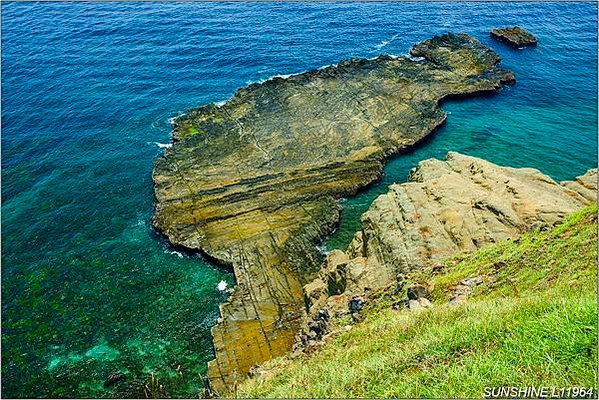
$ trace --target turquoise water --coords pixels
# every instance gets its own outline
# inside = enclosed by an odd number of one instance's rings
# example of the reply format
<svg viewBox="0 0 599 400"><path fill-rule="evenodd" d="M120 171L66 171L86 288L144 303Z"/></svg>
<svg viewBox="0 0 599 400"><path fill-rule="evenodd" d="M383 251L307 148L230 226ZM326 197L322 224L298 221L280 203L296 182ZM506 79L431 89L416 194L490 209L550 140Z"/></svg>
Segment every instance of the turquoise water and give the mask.
<svg viewBox="0 0 599 400"><path fill-rule="evenodd" d="M535 167L557 179L569 179L597 165L597 12L595 4L421 3L327 3L323 4L181 3L2 3L2 388L4 397L100 397L144 395L140 388L153 373L166 388L168 396L194 397L201 388L206 361L213 357L209 330L218 316L218 304L224 299L215 286L223 279L233 284L232 276L196 256L171 247L151 228L153 197L150 175L153 161L163 150L156 144L170 142L170 118L200 104L228 99L238 87L279 74L295 73L350 58L405 53L413 43L447 31L466 31L499 51L505 66L516 71L518 83L493 96L447 102L448 122L420 147L390 162L383 181L344 203L341 227L327 242L327 247L344 247L359 224L359 216L388 184L404 180L410 168L425 157L443 157L448 150L457 150L503 164ZM489 28L519 23L539 36L539 47L517 51L489 39ZM120 371L126 378L111 387L103 387L106 377Z"/></svg>

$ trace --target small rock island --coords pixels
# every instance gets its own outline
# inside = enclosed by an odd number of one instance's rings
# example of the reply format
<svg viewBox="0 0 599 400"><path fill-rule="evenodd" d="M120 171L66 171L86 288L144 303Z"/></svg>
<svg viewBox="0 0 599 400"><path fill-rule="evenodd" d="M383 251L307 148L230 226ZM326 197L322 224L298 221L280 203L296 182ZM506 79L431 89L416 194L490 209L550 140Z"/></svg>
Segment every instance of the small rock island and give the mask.
<svg viewBox="0 0 599 400"><path fill-rule="evenodd" d="M303 287L319 274L322 258L316 246L321 239L332 232L339 219L337 199L353 194L381 177L386 159L423 139L447 119L438 102L445 98L495 91L515 81L513 72L497 67L500 59L497 54L467 34L445 34L413 46L409 56L398 57L384 56L369 60L355 59L285 78L276 78L238 90L232 98L221 106L212 104L195 109L174 121L173 144L154 165L153 178L156 202L153 224L172 244L199 251L211 259L232 269L236 278L236 285L230 299L220 307L221 317L212 331L216 359L209 363L208 377L213 389L220 395L231 390L246 377L250 367L289 351L306 315Z"/></svg>
<svg viewBox="0 0 599 400"><path fill-rule="evenodd" d="M509 45L513 47L519 48L529 46L537 46L537 38L533 35L519 26L512 27L493 29L490 32L490 36L496 40L500 41Z"/></svg>

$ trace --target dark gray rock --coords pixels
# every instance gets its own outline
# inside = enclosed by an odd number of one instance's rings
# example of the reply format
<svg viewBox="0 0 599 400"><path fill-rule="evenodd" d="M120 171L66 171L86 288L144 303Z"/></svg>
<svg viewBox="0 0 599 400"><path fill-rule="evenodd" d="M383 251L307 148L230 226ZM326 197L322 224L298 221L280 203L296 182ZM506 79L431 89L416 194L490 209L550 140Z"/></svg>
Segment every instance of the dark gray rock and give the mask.
<svg viewBox="0 0 599 400"><path fill-rule="evenodd" d="M104 383L104 387L109 387L125 379L126 378L125 374L124 374L120 372L114 372L109 375L106 379Z"/></svg>
<svg viewBox="0 0 599 400"><path fill-rule="evenodd" d="M354 296L349 302L349 309L352 314L355 313L359 313L363 308L365 304L365 301L363 297L359 296Z"/></svg>
<svg viewBox="0 0 599 400"><path fill-rule="evenodd" d="M418 284L414 284L409 287L407 291L407 295L409 300L417 300L421 298L425 298L429 299L430 295L428 290L424 285Z"/></svg>
<svg viewBox="0 0 599 400"><path fill-rule="evenodd" d="M536 46L538 41L536 37L527 31L520 27L516 26L512 27L496 29L491 30L490 34L492 38L505 43L514 47L520 48L527 46Z"/></svg>

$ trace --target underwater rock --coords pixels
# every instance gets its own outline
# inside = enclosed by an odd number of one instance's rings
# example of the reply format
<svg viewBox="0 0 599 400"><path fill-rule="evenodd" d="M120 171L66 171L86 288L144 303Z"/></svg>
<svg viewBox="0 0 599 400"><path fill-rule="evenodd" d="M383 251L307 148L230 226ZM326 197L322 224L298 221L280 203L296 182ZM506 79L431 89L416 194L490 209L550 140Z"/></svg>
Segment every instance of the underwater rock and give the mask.
<svg viewBox="0 0 599 400"><path fill-rule="evenodd" d="M124 374L120 372L114 372L109 375L106 379L104 383L104 387L108 387L113 385L120 381L121 381L126 378L125 374Z"/></svg>
<svg viewBox="0 0 599 400"><path fill-rule="evenodd" d="M339 217L337 198L351 195L381 177L386 158L421 141L444 121L447 115L438 106L445 97L496 91L504 85L514 82L514 73L497 67L500 57L476 39L466 34L445 34L415 45L409 57L381 56L372 60L356 59L342 61L335 65L284 78L278 77L240 89L226 104L200 107L174 120L173 144L154 164L153 178L156 201L153 224L173 244L200 251L210 259L233 269L237 283L230 298L219 308L222 318L212 331L216 359L209 363L208 375L213 389L220 394L225 393L246 377L250 367L290 351L305 314L303 286L314 278L323 259L316 247L317 243L334 229ZM337 292L344 281L340 274L335 281ZM357 272L363 267L354 263Z"/></svg>

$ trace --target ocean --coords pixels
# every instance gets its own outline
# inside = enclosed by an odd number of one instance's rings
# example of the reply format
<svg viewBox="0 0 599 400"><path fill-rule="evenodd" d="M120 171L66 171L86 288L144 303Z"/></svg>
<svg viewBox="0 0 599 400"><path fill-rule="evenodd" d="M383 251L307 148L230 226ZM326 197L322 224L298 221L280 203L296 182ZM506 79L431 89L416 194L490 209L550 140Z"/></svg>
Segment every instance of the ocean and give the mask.
<svg viewBox="0 0 599 400"><path fill-rule="evenodd" d="M557 180L571 179L597 165L597 5L592 3L264 3L120 2L2 3L2 391L3 397L110 397L143 394L142 386L154 377L170 397L195 397L201 389L207 361L213 357L210 329L218 317L218 306L225 298L216 286L223 280L233 286L233 276L196 255L173 248L151 228L153 197L151 174L153 163L170 141L171 118L205 103L225 101L237 88L281 74L293 74L354 57L372 58L380 54L404 55L414 43L448 31L470 33L500 53L503 66L516 72L517 84L492 95L444 102L443 108L449 112L447 123L422 144L390 161L381 182L344 201L340 228L323 244L327 249L346 247L370 203L392 183L405 181L410 169L424 158L443 157L451 149L504 165L537 168ZM489 29L519 24L538 36L538 47L519 50L491 40ZM108 375L122 373L123 381L105 387Z"/></svg>

